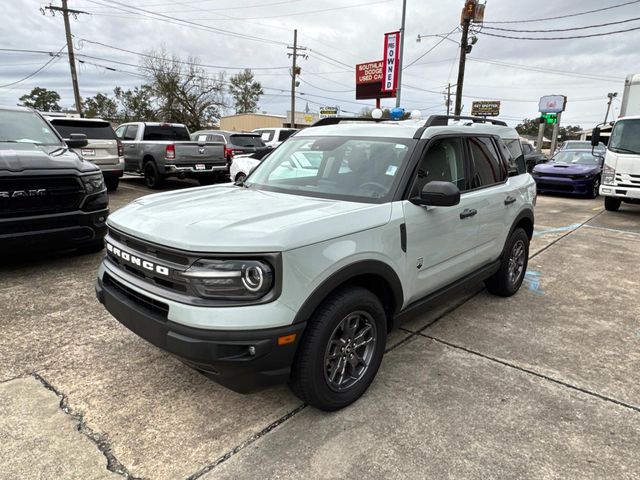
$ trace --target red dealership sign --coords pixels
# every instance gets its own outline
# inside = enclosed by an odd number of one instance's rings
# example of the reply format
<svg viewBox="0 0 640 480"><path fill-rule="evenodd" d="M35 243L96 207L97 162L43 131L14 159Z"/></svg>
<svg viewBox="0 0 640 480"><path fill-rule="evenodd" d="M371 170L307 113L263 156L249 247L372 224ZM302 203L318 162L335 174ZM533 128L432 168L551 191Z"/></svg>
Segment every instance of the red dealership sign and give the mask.
<svg viewBox="0 0 640 480"><path fill-rule="evenodd" d="M384 60L379 61L371 62L356 65L356 99L361 100L383 98L395 97L395 92L382 92L383 70Z"/></svg>
<svg viewBox="0 0 640 480"><path fill-rule="evenodd" d="M400 34L399 30L396 32L386 33L384 43L384 64L382 88L383 92L396 92L398 82L399 64Z"/></svg>

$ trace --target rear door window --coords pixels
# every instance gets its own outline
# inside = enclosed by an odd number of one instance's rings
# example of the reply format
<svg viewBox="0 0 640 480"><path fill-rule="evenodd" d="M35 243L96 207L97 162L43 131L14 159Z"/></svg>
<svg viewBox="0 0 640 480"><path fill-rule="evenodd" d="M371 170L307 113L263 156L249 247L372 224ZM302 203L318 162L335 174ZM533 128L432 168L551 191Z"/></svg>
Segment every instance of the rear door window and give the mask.
<svg viewBox="0 0 640 480"><path fill-rule="evenodd" d="M174 126L167 124L168 125L146 126L145 127L143 140L148 141L190 141L190 136L186 127L182 126Z"/></svg>
<svg viewBox="0 0 640 480"><path fill-rule="evenodd" d="M480 188L501 183L507 178L507 172L505 166L498 152L492 139L488 137L470 137L468 140L472 156L474 168L474 174L472 180L472 188Z"/></svg>
<svg viewBox="0 0 640 480"><path fill-rule="evenodd" d="M295 130L282 130L279 132L279 136L278 141L282 142L283 141L290 137L294 132L295 134Z"/></svg>
<svg viewBox="0 0 640 480"><path fill-rule="evenodd" d="M263 130L259 132L256 132L260 134L261 138L265 143L273 140L275 134L275 130Z"/></svg>
<svg viewBox="0 0 640 480"><path fill-rule="evenodd" d="M85 134L88 139L115 140L116 138L114 131L108 122L86 121L59 119L54 119L51 122L63 138L70 138L70 134Z"/></svg>
<svg viewBox="0 0 640 480"><path fill-rule="evenodd" d="M130 125L126 127L126 130L123 139L126 140L135 140L137 135L138 129L138 125Z"/></svg>
<svg viewBox="0 0 640 480"><path fill-rule="evenodd" d="M116 137L120 139L123 139L125 130L126 130L126 126L124 125L122 125L117 128L115 132Z"/></svg>
<svg viewBox="0 0 640 480"><path fill-rule="evenodd" d="M242 147L264 147L266 146L260 136L256 135L231 135L230 140L232 144Z"/></svg>
<svg viewBox="0 0 640 480"><path fill-rule="evenodd" d="M215 142L226 143L224 136L220 135L207 135L207 142Z"/></svg>

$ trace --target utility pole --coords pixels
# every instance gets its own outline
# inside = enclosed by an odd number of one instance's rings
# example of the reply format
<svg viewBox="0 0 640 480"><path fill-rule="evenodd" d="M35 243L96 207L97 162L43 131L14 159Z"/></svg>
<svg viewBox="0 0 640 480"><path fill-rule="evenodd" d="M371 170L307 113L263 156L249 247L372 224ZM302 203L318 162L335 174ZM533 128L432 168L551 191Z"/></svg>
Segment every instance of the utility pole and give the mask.
<svg viewBox="0 0 640 480"><path fill-rule="evenodd" d="M56 11L62 12L64 22L68 54L70 66L72 83L76 108L81 117L83 117L81 100L78 83L75 62L75 58L70 27L69 15L72 14L76 19L79 14L87 14L87 12L72 9L68 9L67 0L62 0L62 7L59 7L50 5L41 10L44 16L44 10L49 10L54 16Z"/></svg>
<svg viewBox="0 0 640 480"><path fill-rule="evenodd" d="M401 97L402 75L403 64L404 48L405 27L406 19L406 0L403 0L402 15L400 33L400 50L398 66L398 83L396 93L396 107L400 107L401 103Z"/></svg>
<svg viewBox="0 0 640 480"><path fill-rule="evenodd" d="M460 46L460 53L459 68L456 93L455 114L457 116L461 115L462 103L462 97L466 59L468 40L468 33L471 21L470 16L466 14L466 4L465 6L465 12L463 13L462 36Z"/></svg>
<svg viewBox="0 0 640 480"><path fill-rule="evenodd" d="M292 53L287 53L288 56L292 57L291 84L291 102L290 125L291 128L295 128L295 92L298 81L296 76L300 74L300 67L297 66L297 57L301 56L307 59L307 55L298 53L298 52L308 50L304 47L297 46L297 28L294 31L294 37L293 46L288 46L287 49L292 50Z"/></svg>
<svg viewBox="0 0 640 480"><path fill-rule="evenodd" d="M447 116L451 115L450 114L451 100L451 83L449 83L447 89Z"/></svg>
<svg viewBox="0 0 640 480"><path fill-rule="evenodd" d="M608 117L613 99L616 97L617 97L618 93L616 92L612 92L614 93L608 93L608 102L607 109L604 121L604 124L606 124L608 119Z"/></svg>

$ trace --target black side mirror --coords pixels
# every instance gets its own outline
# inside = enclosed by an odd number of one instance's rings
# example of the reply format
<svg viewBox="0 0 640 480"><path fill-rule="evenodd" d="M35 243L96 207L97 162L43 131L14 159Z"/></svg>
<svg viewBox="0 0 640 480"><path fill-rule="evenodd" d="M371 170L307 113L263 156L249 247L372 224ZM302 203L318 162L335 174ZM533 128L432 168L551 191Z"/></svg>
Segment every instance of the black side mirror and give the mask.
<svg viewBox="0 0 640 480"><path fill-rule="evenodd" d="M592 132L591 143L592 147L596 147L599 145L601 132L599 127L595 127Z"/></svg>
<svg viewBox="0 0 640 480"><path fill-rule="evenodd" d="M411 202L417 205L432 206L454 206L460 203L460 192L457 186L450 182L436 181L431 181L424 186L418 198L411 199Z"/></svg>
<svg viewBox="0 0 640 480"><path fill-rule="evenodd" d="M79 134L71 133L70 138L65 140L68 147L74 149L86 147L88 144L87 136L84 134Z"/></svg>

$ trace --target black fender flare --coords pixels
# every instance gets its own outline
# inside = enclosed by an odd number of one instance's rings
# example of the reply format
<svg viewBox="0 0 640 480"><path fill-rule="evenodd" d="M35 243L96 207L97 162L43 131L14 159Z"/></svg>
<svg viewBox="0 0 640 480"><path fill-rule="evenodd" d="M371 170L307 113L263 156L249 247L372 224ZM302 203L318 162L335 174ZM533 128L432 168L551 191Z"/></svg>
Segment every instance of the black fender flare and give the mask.
<svg viewBox="0 0 640 480"><path fill-rule="evenodd" d="M341 285L347 283L351 280L364 275L373 275L383 278L390 288L390 292L393 303L393 310L391 314L397 313L403 305L403 293L402 284L398 276L391 266L381 261L375 260L363 260L346 266L334 273L320 284L305 301L298 311L294 319L294 324L307 321L322 302L326 299L329 294Z"/></svg>
<svg viewBox="0 0 640 480"><path fill-rule="evenodd" d="M533 235L533 229L535 225L534 218L534 213L532 209L526 208L518 214L511 227L507 239L508 240L514 231L516 227L523 219L527 219L531 222L532 228L531 233L527 232L528 233L530 241Z"/></svg>

